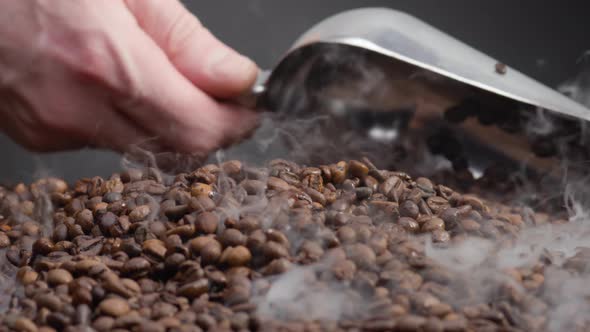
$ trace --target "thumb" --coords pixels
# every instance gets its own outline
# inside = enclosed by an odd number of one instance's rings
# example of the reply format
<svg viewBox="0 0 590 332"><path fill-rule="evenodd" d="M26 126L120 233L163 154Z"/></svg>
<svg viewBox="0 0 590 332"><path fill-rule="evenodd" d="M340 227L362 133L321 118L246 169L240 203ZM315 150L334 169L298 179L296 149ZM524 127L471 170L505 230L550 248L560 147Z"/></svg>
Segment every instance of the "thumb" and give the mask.
<svg viewBox="0 0 590 332"><path fill-rule="evenodd" d="M205 92L217 98L228 98L238 96L253 85L257 74L258 68L254 62L221 42L215 37L177 0L125 0L128 7L136 19L141 28L152 38L165 53L180 73L189 79L192 83Z"/></svg>

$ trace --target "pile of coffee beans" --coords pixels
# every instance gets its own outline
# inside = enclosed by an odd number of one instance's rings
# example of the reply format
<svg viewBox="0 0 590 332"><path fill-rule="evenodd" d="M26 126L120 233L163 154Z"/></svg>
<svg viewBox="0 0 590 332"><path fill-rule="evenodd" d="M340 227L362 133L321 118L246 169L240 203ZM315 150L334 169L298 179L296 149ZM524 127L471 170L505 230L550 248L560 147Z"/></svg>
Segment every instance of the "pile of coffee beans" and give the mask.
<svg viewBox="0 0 590 332"><path fill-rule="evenodd" d="M544 297L544 270L553 263L545 254L532 266L502 270L503 279L491 288L485 283L473 283L471 276L460 273L428 255L428 250L445 250L472 238L511 242L524 228L568 222L550 216L486 201L474 195L463 194L425 178L414 178L403 172L377 169L368 159L344 161L310 168L283 160L273 160L265 167L252 167L235 160L172 176L164 175L154 168L131 169L106 179L98 177L79 180L71 187L62 180L48 177L32 184L0 189L0 244L5 282L14 281L13 287L4 287L0 329L27 332L78 331L434 331L540 331L548 329L550 312L557 304ZM590 255L582 253L567 261L566 268L583 274L590 265ZM297 270L306 272L303 284L288 281ZM275 297L276 292L300 292L293 296ZM310 303L305 296L326 293ZM346 302L329 300L331 295Z"/></svg>

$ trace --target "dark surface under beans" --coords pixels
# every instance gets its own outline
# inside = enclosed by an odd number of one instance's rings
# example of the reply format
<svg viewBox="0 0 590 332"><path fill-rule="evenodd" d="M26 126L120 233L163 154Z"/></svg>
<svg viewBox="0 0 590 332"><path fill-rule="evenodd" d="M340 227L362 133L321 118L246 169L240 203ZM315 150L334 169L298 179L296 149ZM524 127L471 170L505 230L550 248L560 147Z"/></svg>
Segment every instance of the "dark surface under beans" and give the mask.
<svg viewBox="0 0 590 332"><path fill-rule="evenodd" d="M425 178L413 178L402 172L379 170L368 160L345 161L309 168L283 160L273 160L264 168L253 168L234 160L166 178L153 169L133 169L107 179L95 178L79 180L71 187L59 179L43 179L28 186L21 184L9 189L0 187L0 246L3 270L0 329L15 331L459 331L541 331L549 328L549 312L556 304L543 296L544 272L553 262L544 255L530 268L502 270L503 280L493 296L478 297L480 290L461 275L427 255L428 248L447 249L470 238L511 241L524 228L567 223L564 219L483 200L476 195L465 195ZM305 309L305 299L291 296L267 310L260 309L270 301L273 286L300 271L306 275L303 292L341 296L338 313L320 314L328 303L313 302ZM564 268L584 274L590 267L590 252L583 251L565 263ZM573 322L580 331L590 327L586 322ZM296 283L287 282L285 291L294 291Z"/></svg>

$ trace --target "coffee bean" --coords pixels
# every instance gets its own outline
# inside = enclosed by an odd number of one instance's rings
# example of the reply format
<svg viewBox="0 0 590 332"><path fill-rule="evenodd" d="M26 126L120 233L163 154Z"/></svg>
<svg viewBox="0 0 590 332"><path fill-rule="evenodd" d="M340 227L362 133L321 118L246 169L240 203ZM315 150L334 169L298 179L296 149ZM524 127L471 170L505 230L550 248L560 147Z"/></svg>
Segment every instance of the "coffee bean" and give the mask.
<svg viewBox="0 0 590 332"><path fill-rule="evenodd" d="M26 286L27 285L31 284L37 280L39 275L39 274L30 267L29 266L25 266L23 267L22 267L18 270L17 277L20 283Z"/></svg>
<svg viewBox="0 0 590 332"><path fill-rule="evenodd" d="M171 271L176 271L179 266L186 260L186 257L182 254L178 253L174 253L166 257L164 264L165 263L166 268Z"/></svg>
<svg viewBox="0 0 590 332"><path fill-rule="evenodd" d="M272 176L268 178L267 183L268 189L273 190L278 192L290 190L290 185L284 180L280 178L274 177L273 178Z"/></svg>
<svg viewBox="0 0 590 332"><path fill-rule="evenodd" d="M234 226L243 233L247 234L252 232L260 228L260 222L258 218L251 216L244 216L238 220Z"/></svg>
<svg viewBox="0 0 590 332"><path fill-rule="evenodd" d="M419 231L420 227L419 223L415 220L411 218L407 217L401 217L398 221L397 223L407 231L411 233L415 233Z"/></svg>
<svg viewBox="0 0 590 332"><path fill-rule="evenodd" d="M143 220L148 217L151 212L150 206L148 205L141 205L136 207L130 212L129 216L129 220L132 222L138 222Z"/></svg>
<svg viewBox="0 0 590 332"><path fill-rule="evenodd" d="M201 263L204 265L214 264L220 260L222 256L222 247L220 243L214 240L205 245L200 251Z"/></svg>
<svg viewBox="0 0 590 332"><path fill-rule="evenodd" d="M248 265L251 259L253 257L247 247L241 246L237 246L235 247L229 247L224 250L220 258L220 263L233 267Z"/></svg>
<svg viewBox="0 0 590 332"><path fill-rule="evenodd" d="M6 247L10 246L11 242L9 237L4 232L0 232L0 249L6 248Z"/></svg>
<svg viewBox="0 0 590 332"><path fill-rule="evenodd" d="M143 243L142 248L143 252L146 256L151 257L158 260L163 260L167 251L167 250L164 244L161 240L157 239L151 239L144 242Z"/></svg>
<svg viewBox="0 0 590 332"><path fill-rule="evenodd" d="M209 212L203 212L197 216L195 227L196 231L200 233L208 234L212 234L216 232L219 222L219 217L215 213Z"/></svg>
<svg viewBox="0 0 590 332"><path fill-rule="evenodd" d="M38 327L34 324L34 322L29 319L22 317L15 320L14 325L14 329L21 332L36 332L38 331Z"/></svg>
<svg viewBox="0 0 590 332"><path fill-rule="evenodd" d="M289 256L289 252L288 251L284 246L276 242L272 241L267 241L263 246L263 247L262 251L265 258L270 260L275 259L283 258Z"/></svg>
<svg viewBox="0 0 590 332"><path fill-rule="evenodd" d="M486 292L497 296L481 298L480 282L465 281L467 276L431 256L438 248L451 248L474 236L502 239L500 246L510 247L522 229L555 222L553 214L538 218L536 213L500 203L487 186L508 183L508 177L493 179L488 171L478 180L451 171L443 174L445 184L454 182L464 195L433 181L441 176L411 178L407 173L379 169L366 158L319 167L301 166L286 160L273 160L268 168L252 168L237 161L205 166L191 172L169 176L154 167L105 178L82 179L71 189L62 183L41 181L29 186L22 184L11 190L0 186L0 248L5 248L5 258L19 269L7 269L7 279L16 278L23 287L16 288L5 313L0 314L0 323L14 330L31 331L122 331L279 330L415 330L432 331L477 330L545 330L552 305L544 301L552 285L545 273L548 264L558 272L555 253L545 252L529 267L505 271L511 283L487 281ZM256 310L274 290L272 283L295 276L305 270L305 290L321 295L335 291L343 297L339 318L332 323L319 319L312 321L298 309L298 299L306 300L307 292L285 303L290 308L272 307L281 316L274 322ZM587 270L588 258L581 253L564 261L563 268L580 274ZM441 146L453 163L464 157L442 140ZM57 189L44 204L39 196L50 186ZM50 238L40 222L46 218L54 223ZM430 239L414 235L424 231ZM494 263L495 250L488 255ZM461 307L473 303L472 310Z"/></svg>
<svg viewBox="0 0 590 332"><path fill-rule="evenodd" d="M443 220L439 218L435 217L431 217L422 225L421 230L424 232L432 232L438 230L444 230L445 228L445 224Z"/></svg>
<svg viewBox="0 0 590 332"><path fill-rule="evenodd" d="M48 238L43 237L37 240L33 245L33 254L38 255L47 255L55 249L55 246L53 242Z"/></svg>
<svg viewBox="0 0 590 332"><path fill-rule="evenodd" d="M356 242L357 238L357 236L356 232L352 227L348 226L344 226L338 229L337 233L338 237L341 243L347 244L351 244Z"/></svg>
<svg viewBox="0 0 590 332"><path fill-rule="evenodd" d="M347 176L348 169L348 165L345 161L341 161L336 164L331 166L330 170L332 177L332 182L336 184L340 184L343 183Z"/></svg>
<svg viewBox="0 0 590 332"><path fill-rule="evenodd" d="M37 303L38 307L44 307L54 312L58 312L62 309L63 305L62 301L56 296L52 294L48 293L46 294L40 294L34 297L35 302Z"/></svg>
<svg viewBox="0 0 590 332"><path fill-rule="evenodd" d="M207 292L209 289L209 283L207 279L201 279L196 281L195 281L182 286L177 291L178 295L188 297L186 298L192 299L196 298Z"/></svg>
<svg viewBox="0 0 590 332"><path fill-rule="evenodd" d="M309 188L305 188L305 191L310 197L313 201L318 203L323 206L327 205L327 200L324 194L323 194L319 191L313 188L307 187Z"/></svg>
<svg viewBox="0 0 590 332"><path fill-rule="evenodd" d="M189 203L189 207L194 211L199 213L208 211L212 211L216 206L215 202L210 198L207 196L203 195L199 195L199 196L191 198Z"/></svg>
<svg viewBox="0 0 590 332"><path fill-rule="evenodd" d="M219 240L224 247L237 246L242 246L246 244L247 238L246 236L242 234L239 230L235 229L227 229L222 232L222 233L219 238Z"/></svg>
<svg viewBox="0 0 590 332"><path fill-rule="evenodd" d="M438 243L446 243L450 241L450 235L447 231L440 229L436 229L438 230L435 230L431 233L433 242Z"/></svg>
<svg viewBox="0 0 590 332"><path fill-rule="evenodd" d="M102 301L99 305L99 310L103 313L110 316L115 317L119 317L127 314L130 310L129 304L124 300L120 298L115 297L109 298Z"/></svg>
<svg viewBox="0 0 590 332"><path fill-rule="evenodd" d="M145 258L141 257L136 257L129 260L124 264L123 268L123 272L127 275L135 278L139 278L147 276L150 271L151 264Z"/></svg>
<svg viewBox="0 0 590 332"><path fill-rule="evenodd" d="M358 266L364 268L374 268L376 260L376 256L372 249L368 246L363 244L355 244L347 247L347 255L351 261L352 261Z"/></svg>
<svg viewBox="0 0 590 332"><path fill-rule="evenodd" d="M356 160L353 160L349 162L349 171L351 175L358 178L363 178L369 175L369 169L365 164L361 162Z"/></svg>
<svg viewBox="0 0 590 332"><path fill-rule="evenodd" d="M399 208L400 216L405 217L416 219L420 213L418 205L412 201L408 200L401 204Z"/></svg>
<svg viewBox="0 0 590 332"><path fill-rule="evenodd" d="M73 279L71 273L66 270L62 269L55 269L50 271L49 271L47 275L47 282L51 285L55 286L57 285L66 284L70 283Z"/></svg>
<svg viewBox="0 0 590 332"><path fill-rule="evenodd" d="M464 195L461 200L463 204L469 205L474 209L480 212L487 212L488 210L487 206L478 198L472 195Z"/></svg>
<svg viewBox="0 0 590 332"><path fill-rule="evenodd" d="M76 214L76 223L81 226L84 231L86 232L90 232L90 231L94 225L94 217L92 212L88 209L83 209L85 210L82 210Z"/></svg>

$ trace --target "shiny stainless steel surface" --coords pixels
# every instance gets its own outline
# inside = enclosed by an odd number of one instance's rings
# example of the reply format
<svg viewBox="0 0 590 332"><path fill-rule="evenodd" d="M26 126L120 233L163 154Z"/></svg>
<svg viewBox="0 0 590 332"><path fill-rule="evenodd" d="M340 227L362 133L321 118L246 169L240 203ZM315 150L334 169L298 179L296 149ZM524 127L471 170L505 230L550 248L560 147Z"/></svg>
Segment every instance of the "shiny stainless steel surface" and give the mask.
<svg viewBox="0 0 590 332"><path fill-rule="evenodd" d="M590 110L575 101L406 13L386 8L365 8L346 11L328 18L315 25L300 37L272 71L261 71L258 81L251 94L241 101L245 105L263 105L258 109L285 112L301 117L300 112L306 113L319 111L331 113L334 118L348 117L353 129L361 129L368 138L381 142L385 138L395 141L401 132L424 132L427 136L433 128L450 127L463 137L463 143L477 146L467 162L479 173L501 156L506 160L523 164L539 172L548 173L558 168L561 162L557 156L540 156L534 151L531 133L522 129L518 132L502 130L496 126L470 120L459 123L448 123L444 113L470 99L483 106L482 112L509 113L532 118L544 112L575 122L581 120L590 121ZM317 64L331 57L336 62L343 58L335 72L349 70L353 67L351 76L337 73L338 78L326 82L326 77L333 73L317 70ZM409 112L412 116L400 128L400 120L385 114ZM336 132L346 131L347 127L331 122ZM359 111L371 113L372 120L367 125L366 116L359 116ZM319 86L309 87L310 82L323 81ZM335 52L326 57L323 53Z"/></svg>
<svg viewBox="0 0 590 332"><path fill-rule="evenodd" d="M507 66L499 70L500 62L476 50L420 20L403 12L384 8L365 8L347 11L328 18L313 27L297 40L286 56L286 58L296 50L307 45L317 43L330 43L348 45L372 51L392 58L407 64L473 87L515 100L523 103L584 120L590 120L590 110L569 98ZM254 96L264 92L265 88L264 84L267 77L272 76L272 72L264 71L255 87Z"/></svg>

